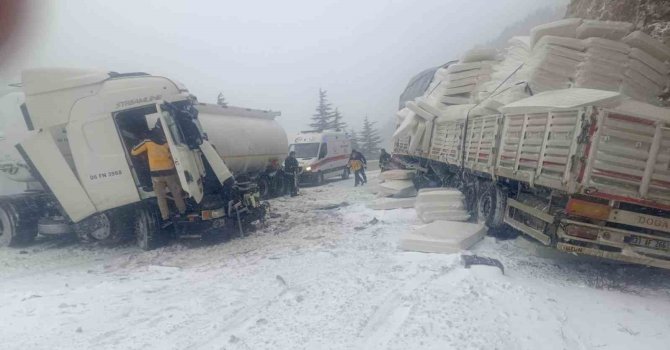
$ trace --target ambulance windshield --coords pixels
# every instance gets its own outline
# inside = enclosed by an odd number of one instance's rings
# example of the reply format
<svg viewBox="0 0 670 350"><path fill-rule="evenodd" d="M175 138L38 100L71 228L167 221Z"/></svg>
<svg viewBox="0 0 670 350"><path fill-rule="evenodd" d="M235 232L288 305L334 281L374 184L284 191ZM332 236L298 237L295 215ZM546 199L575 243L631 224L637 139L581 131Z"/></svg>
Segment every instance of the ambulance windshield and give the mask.
<svg viewBox="0 0 670 350"><path fill-rule="evenodd" d="M291 144L289 151L295 151L296 155L295 154L296 158L313 158L317 157L319 149L319 143L301 143L297 144Z"/></svg>

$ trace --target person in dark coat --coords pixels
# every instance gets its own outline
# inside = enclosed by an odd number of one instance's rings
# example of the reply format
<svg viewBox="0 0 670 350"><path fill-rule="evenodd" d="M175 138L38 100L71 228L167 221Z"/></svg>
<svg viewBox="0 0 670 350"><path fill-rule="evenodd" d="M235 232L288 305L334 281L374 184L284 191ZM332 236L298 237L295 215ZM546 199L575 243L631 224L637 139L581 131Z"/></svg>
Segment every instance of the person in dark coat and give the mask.
<svg viewBox="0 0 670 350"><path fill-rule="evenodd" d="M284 172L286 176L286 180L289 187L291 196L297 196L298 192L298 178L299 164L295 156L295 152L291 151L288 156L285 160L284 165Z"/></svg>
<svg viewBox="0 0 670 350"><path fill-rule="evenodd" d="M387 153L385 149L381 149L381 153L380 155L379 162L380 168L382 172L386 170L387 170L391 160L391 154Z"/></svg>

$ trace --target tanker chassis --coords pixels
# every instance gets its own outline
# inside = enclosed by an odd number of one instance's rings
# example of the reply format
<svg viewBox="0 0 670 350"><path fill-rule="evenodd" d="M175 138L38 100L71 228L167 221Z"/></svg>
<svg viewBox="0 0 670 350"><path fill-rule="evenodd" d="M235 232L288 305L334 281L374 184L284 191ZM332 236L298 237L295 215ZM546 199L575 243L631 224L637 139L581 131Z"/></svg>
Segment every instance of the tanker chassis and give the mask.
<svg viewBox="0 0 670 350"><path fill-rule="evenodd" d="M0 197L0 243L4 245L24 244L33 240L37 234L60 235L75 233L81 238L113 243L123 240L131 232L142 249L152 249L161 243L167 236L209 232L227 226L241 230L249 224L264 218L265 209L255 184L236 180L203 132L199 122L195 100L185 87L167 78L140 73L120 74L112 72L69 69L34 69L22 73L22 88L26 101L21 107L26 126L32 132L15 146L25 162L30 190L18 194ZM146 159L130 156L130 149L148 135L149 130L158 124L164 131L184 194L172 192L171 196L184 195L188 213L166 229L158 212Z"/></svg>

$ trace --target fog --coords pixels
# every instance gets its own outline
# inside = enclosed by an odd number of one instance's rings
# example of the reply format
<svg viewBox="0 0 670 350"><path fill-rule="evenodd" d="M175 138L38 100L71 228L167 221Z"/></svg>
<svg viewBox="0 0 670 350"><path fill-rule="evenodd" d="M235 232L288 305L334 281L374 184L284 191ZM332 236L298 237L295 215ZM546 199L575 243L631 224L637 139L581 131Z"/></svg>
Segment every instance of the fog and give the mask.
<svg viewBox="0 0 670 350"><path fill-rule="evenodd" d="M342 1L329 0L241 1L100 1L73 0L69 1L34 1L29 25L32 36L2 69L0 77L4 83L18 80L20 70L29 67L59 66L100 68L122 72L141 71L166 76L182 82L203 102L214 102L219 92L223 92L230 105L282 111L280 121L289 133L305 129L316 105L319 87L327 90L332 104L339 107L349 125L358 129L364 115L383 124L392 117L397 107L398 97L411 77L423 69L457 58L464 50L496 38L503 29L542 7L564 3L564 1L536 0L438 0L411 1L391 0Z"/></svg>

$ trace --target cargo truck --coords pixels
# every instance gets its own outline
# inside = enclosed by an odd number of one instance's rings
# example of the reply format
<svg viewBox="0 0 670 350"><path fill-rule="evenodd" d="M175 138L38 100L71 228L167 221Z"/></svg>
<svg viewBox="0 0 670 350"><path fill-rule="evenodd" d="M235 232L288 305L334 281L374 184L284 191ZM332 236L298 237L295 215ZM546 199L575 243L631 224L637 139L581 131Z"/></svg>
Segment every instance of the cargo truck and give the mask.
<svg viewBox="0 0 670 350"><path fill-rule="evenodd" d="M575 88L544 92L500 107L500 113L478 114L475 105L456 105L430 112L415 103L407 103L408 109L429 121L423 141L412 149L413 137L404 135L394 140L394 154L424 174L437 180L445 186L457 186L465 193L466 203L473 215L494 231L514 229L548 246L568 252L663 268L670 268L670 110L633 100L615 92Z"/></svg>

